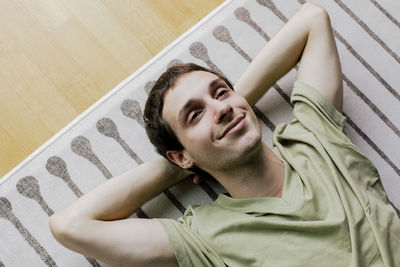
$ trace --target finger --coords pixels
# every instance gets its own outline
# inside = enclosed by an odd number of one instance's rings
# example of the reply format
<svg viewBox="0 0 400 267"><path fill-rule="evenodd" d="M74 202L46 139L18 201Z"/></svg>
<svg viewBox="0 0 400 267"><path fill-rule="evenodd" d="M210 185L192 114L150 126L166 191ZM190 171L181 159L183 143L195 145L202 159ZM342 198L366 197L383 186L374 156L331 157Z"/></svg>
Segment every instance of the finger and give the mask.
<svg viewBox="0 0 400 267"><path fill-rule="evenodd" d="M193 178L193 183L197 185L198 184L201 182L201 177L197 175L196 174Z"/></svg>

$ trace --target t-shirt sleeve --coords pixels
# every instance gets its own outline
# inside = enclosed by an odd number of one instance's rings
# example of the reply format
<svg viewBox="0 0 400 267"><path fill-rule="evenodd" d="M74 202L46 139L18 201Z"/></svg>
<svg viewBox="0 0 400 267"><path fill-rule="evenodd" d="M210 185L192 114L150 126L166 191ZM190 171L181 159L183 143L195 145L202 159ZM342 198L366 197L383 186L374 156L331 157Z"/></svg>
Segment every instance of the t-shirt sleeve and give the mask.
<svg viewBox="0 0 400 267"><path fill-rule="evenodd" d="M346 117L337 110L319 91L305 82L295 81L290 101L294 107L293 112L294 116L307 130L312 132L317 135L322 135L329 139L339 141L350 141L346 135L344 127L345 127Z"/></svg>
<svg viewBox="0 0 400 267"><path fill-rule="evenodd" d="M211 245L201 236L189 226L187 220L181 218L177 221L170 219L158 219L166 232L171 245L179 265L182 267L195 267L199 266L210 267L214 267L225 266L224 262Z"/></svg>

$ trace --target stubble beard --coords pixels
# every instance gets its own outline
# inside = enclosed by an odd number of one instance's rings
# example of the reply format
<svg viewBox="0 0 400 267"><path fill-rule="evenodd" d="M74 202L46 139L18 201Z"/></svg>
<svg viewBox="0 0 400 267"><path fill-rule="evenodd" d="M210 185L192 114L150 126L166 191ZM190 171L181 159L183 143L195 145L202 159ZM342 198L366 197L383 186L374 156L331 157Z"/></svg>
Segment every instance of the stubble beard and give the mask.
<svg viewBox="0 0 400 267"><path fill-rule="evenodd" d="M204 164L200 164L197 166L210 173L216 173L229 172L252 161L259 156L263 148L262 141L261 129L260 129L250 136L240 137L244 139L237 141L241 144L233 149L229 149L221 154L215 157L208 157L206 156Z"/></svg>

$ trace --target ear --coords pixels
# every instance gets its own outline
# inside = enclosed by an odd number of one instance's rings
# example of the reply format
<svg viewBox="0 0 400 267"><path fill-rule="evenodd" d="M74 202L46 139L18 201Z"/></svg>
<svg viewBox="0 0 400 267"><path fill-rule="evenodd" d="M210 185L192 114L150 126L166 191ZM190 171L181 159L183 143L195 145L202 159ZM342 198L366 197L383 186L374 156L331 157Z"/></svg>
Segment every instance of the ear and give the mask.
<svg viewBox="0 0 400 267"><path fill-rule="evenodd" d="M173 151L172 149L171 151L167 151L166 154L169 160L170 160L179 166L185 169L191 168L192 167L194 163L190 156L187 154L185 150Z"/></svg>

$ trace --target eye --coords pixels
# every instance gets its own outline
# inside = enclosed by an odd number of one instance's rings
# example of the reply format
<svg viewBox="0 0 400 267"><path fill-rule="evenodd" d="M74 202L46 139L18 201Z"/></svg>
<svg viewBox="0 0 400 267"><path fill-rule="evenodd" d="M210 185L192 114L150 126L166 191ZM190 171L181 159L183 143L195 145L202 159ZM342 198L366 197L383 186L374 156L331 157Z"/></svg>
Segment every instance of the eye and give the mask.
<svg viewBox="0 0 400 267"><path fill-rule="evenodd" d="M225 89L221 89L221 90L217 92L216 98L218 99L225 96L228 92L229 91Z"/></svg>
<svg viewBox="0 0 400 267"><path fill-rule="evenodd" d="M192 112L191 112L189 116L189 123L192 123L202 112L202 110L197 110Z"/></svg>

